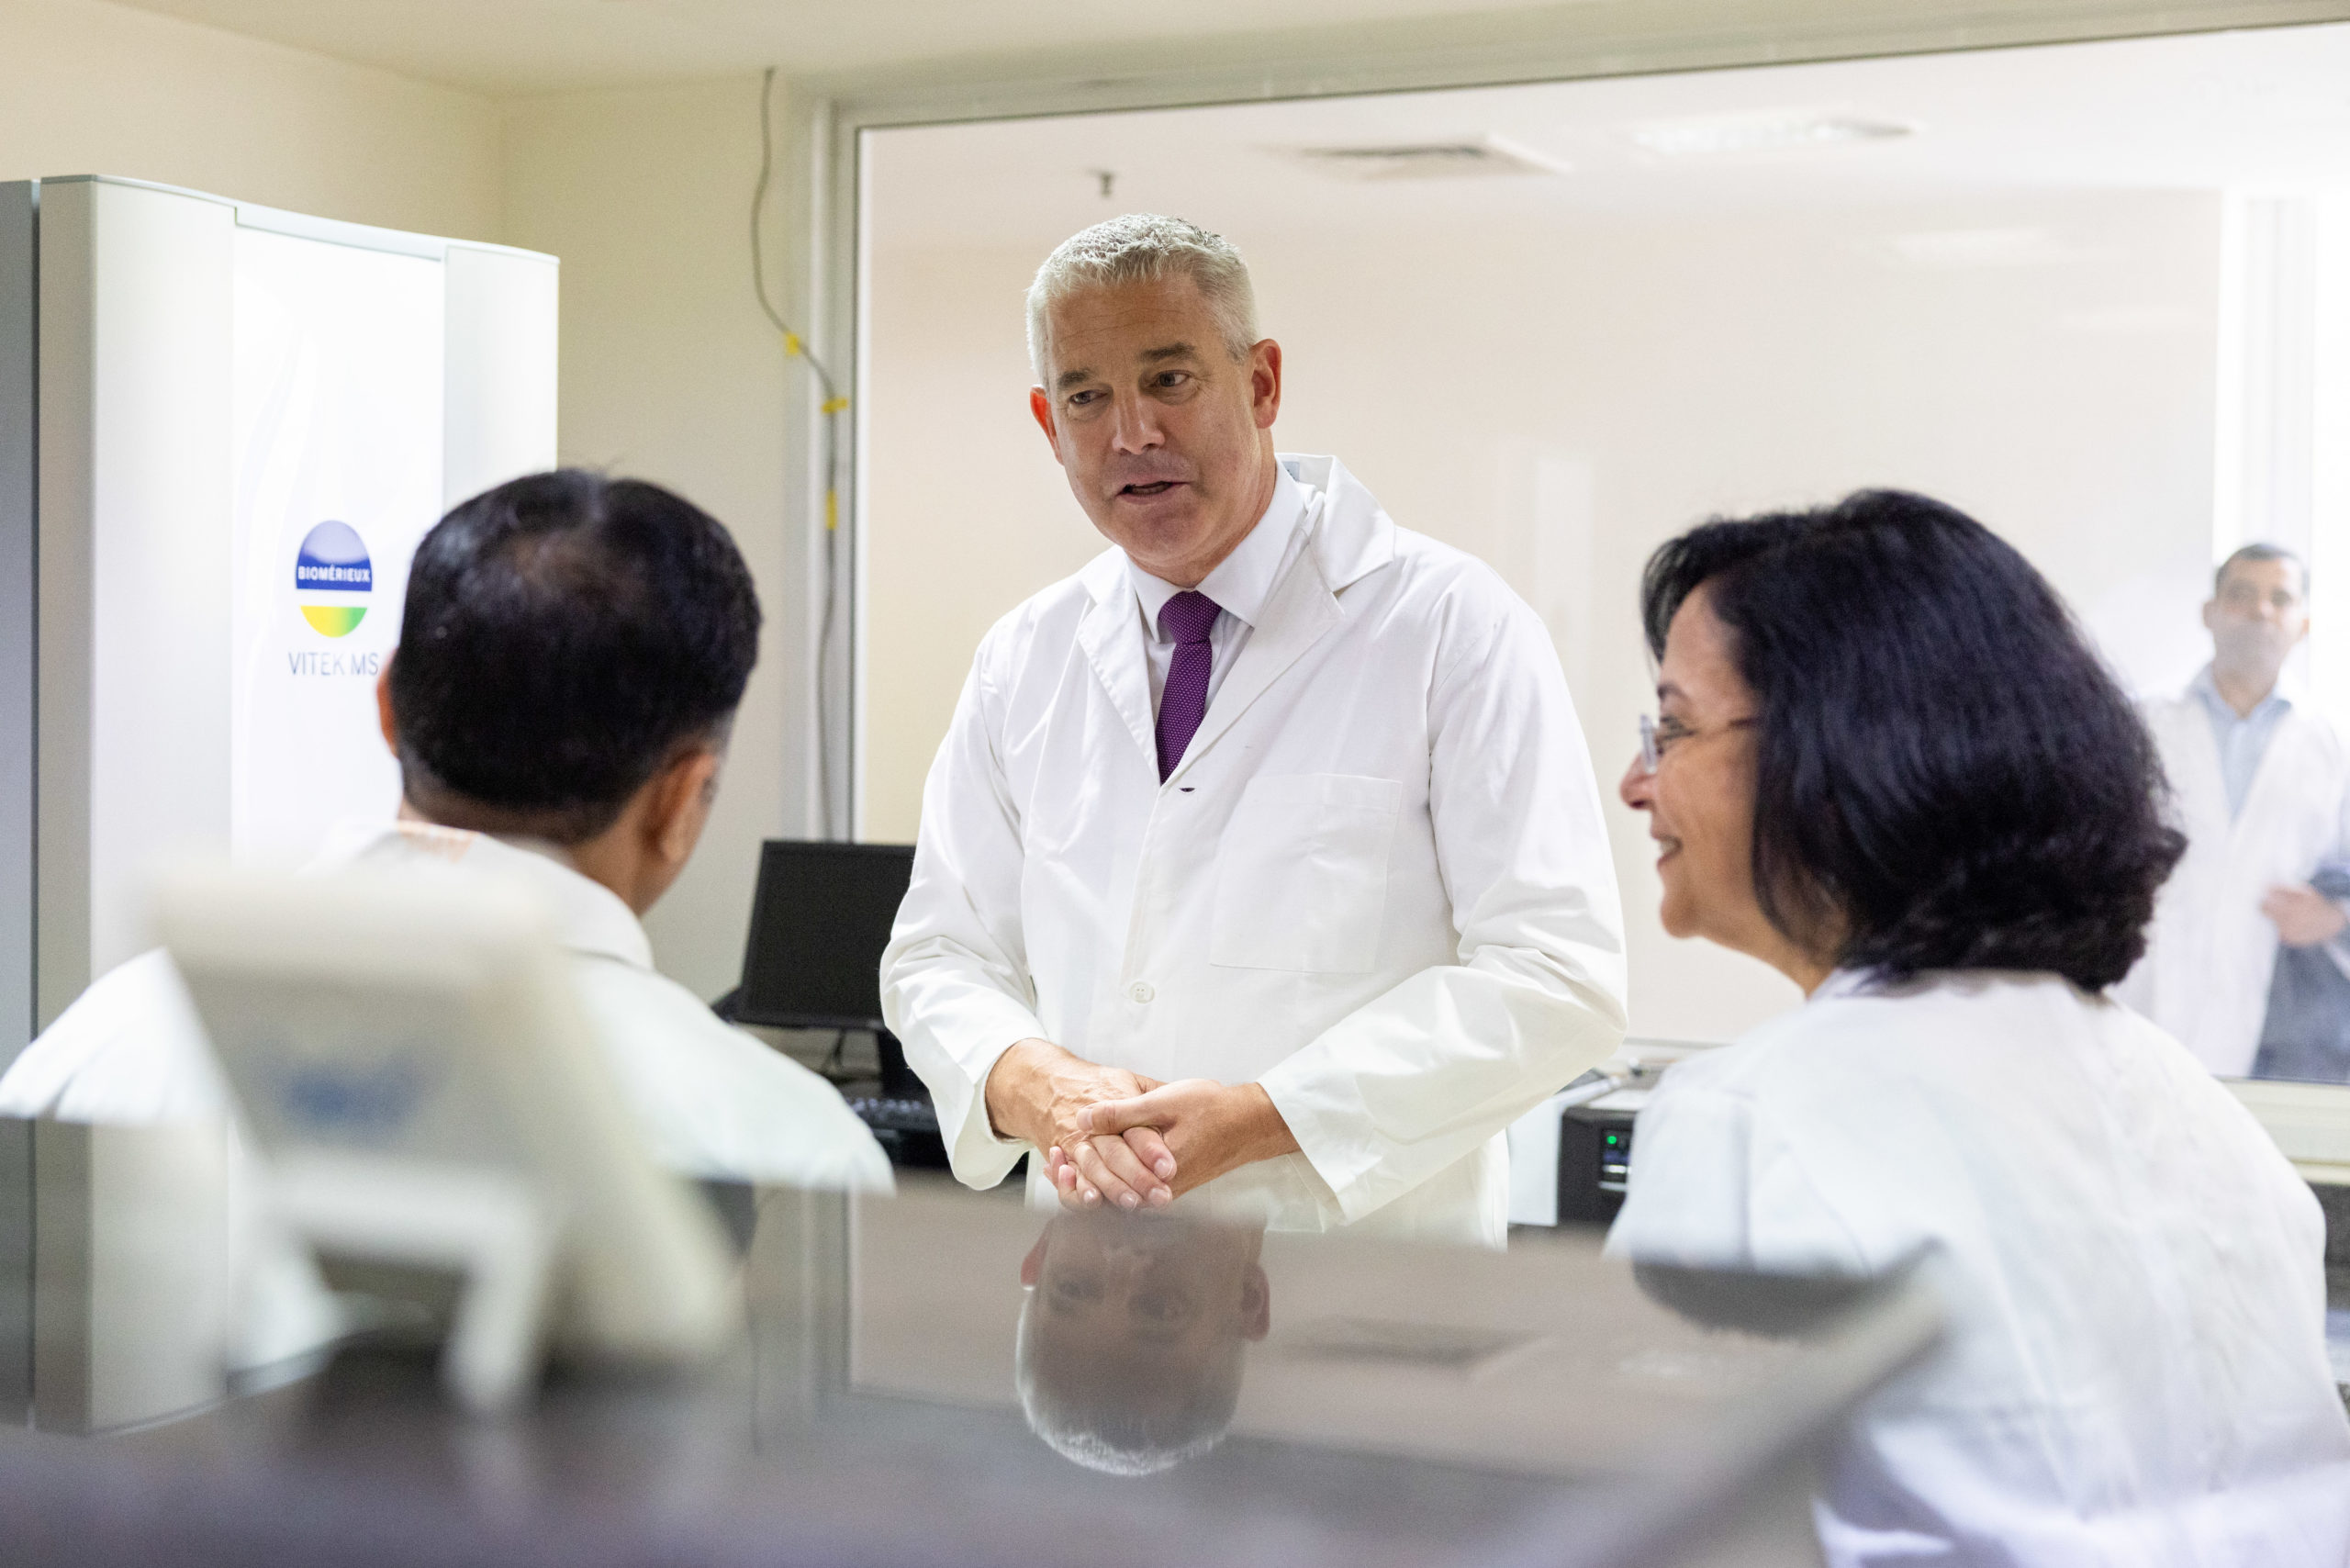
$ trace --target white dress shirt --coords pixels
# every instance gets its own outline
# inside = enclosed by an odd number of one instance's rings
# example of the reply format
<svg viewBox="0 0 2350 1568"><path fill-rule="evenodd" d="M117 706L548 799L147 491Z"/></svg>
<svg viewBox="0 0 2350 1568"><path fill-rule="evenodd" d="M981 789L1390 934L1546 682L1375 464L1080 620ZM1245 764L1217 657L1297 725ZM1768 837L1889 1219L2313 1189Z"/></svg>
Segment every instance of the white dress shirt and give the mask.
<svg viewBox="0 0 2350 1568"><path fill-rule="evenodd" d="M313 867L321 872L354 863L453 864L526 888L553 916L595 1035L656 1161L687 1177L887 1192L892 1184L886 1155L827 1081L718 1019L698 997L655 971L643 927L619 897L545 851L464 832L404 822L341 824ZM262 1211L229 1091L182 979L160 948L126 962L95 982L0 1076L0 1115L116 1125L214 1123L226 1126L229 1257L223 1266L240 1292L229 1363L235 1368L274 1367L334 1340L345 1328L311 1261Z"/></svg>
<svg viewBox="0 0 2350 1568"><path fill-rule="evenodd" d="M2127 1009L2046 974L1939 974L1879 994L1839 974L1801 1008L1670 1070L1636 1125L1628 1197L1606 1245L1636 1260L1783 1271L1874 1275L1928 1248L1949 1327L1934 1358L1873 1399L1828 1470L1818 1518L1831 1568L1965 1563L2016 1568L2338 1568L2350 1559L2350 1431L2324 1348L2323 1219L2312 1194L2246 1109L2175 1040Z"/></svg>
<svg viewBox="0 0 2350 1568"><path fill-rule="evenodd" d="M1219 565L1204 577L1196 589L1220 607L1209 633L1212 659L1206 701L1211 705L1228 670L1241 652L1280 578L1301 546L1319 496L1308 494L1285 469L1279 469L1274 493L1262 518ZM1159 628L1159 615L1169 599L1182 590L1143 570L1129 558L1125 564L1137 598L1150 666L1150 689L1154 716L1158 711L1176 645Z"/></svg>
<svg viewBox="0 0 2350 1568"><path fill-rule="evenodd" d="M2207 666L2190 684L2189 692L2204 705L2220 758L2231 819L2240 814L2274 732L2296 705L2280 685L2271 689L2248 713L2239 714L2218 689L2212 666Z"/></svg>
<svg viewBox="0 0 2350 1568"><path fill-rule="evenodd" d="M1547 629L1489 567L1399 527L1334 459L1283 456L1285 479L1229 582L1228 656L1197 734L1167 780L1157 776L1152 652L1136 574L1116 549L1006 616L985 638L927 783L913 879L882 964L884 1014L934 1095L957 1174L973 1186L999 1182L1024 1150L990 1126L981 1089L999 1055L1024 1036L1054 1040L1081 1058L1162 1080L1198 1076L1265 1088L1302 1152L1241 1168L1184 1197L1183 1204L1291 1229L1351 1225L1499 1245L1505 1236L1507 1124L1613 1050L1624 1029L1621 913L1594 773ZM1038 1161L1031 1164L1032 1198L1052 1201ZM1248 613L1269 557L1272 580Z"/></svg>
<svg viewBox="0 0 2350 1568"><path fill-rule="evenodd" d="M829 1082L721 1020L691 992L654 970L649 940L637 918L617 896L546 852L470 833L400 822L344 825L319 857L320 869L359 862L453 863L525 886L554 915L589 1020L658 1162L682 1174L700 1178L888 1191L891 1181L886 1156ZM227 1117L230 1094L169 955L159 949L131 960L95 982L0 1076L0 1114L84 1122L136 1124Z"/></svg>

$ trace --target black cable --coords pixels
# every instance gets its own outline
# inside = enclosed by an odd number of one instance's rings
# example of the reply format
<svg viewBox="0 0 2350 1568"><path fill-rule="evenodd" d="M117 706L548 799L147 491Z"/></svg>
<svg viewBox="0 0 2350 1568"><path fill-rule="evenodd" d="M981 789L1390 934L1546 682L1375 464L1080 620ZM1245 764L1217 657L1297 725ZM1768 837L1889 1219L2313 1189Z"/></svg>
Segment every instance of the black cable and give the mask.
<svg viewBox="0 0 2350 1568"><path fill-rule="evenodd" d="M822 389L822 439L821 470L825 481L823 583L816 675L816 761L818 769L821 836L831 838L834 833L829 722L829 674L837 601L838 465L837 416L847 409L850 400L839 395L829 371L770 302L766 284L762 232L764 207L771 183L773 161L771 102L776 69L769 67L763 75L760 111L761 162L750 214L751 257L755 292L761 309L781 336L787 356L805 360Z"/></svg>
<svg viewBox="0 0 2350 1568"><path fill-rule="evenodd" d="M764 205L772 177L771 98L776 69L769 67L763 75L760 118L762 157L752 208L751 240L755 290L763 311L786 341L787 353L806 359L817 377L828 401L835 396L835 387L828 371L773 306L767 295L764 273L762 223Z"/></svg>

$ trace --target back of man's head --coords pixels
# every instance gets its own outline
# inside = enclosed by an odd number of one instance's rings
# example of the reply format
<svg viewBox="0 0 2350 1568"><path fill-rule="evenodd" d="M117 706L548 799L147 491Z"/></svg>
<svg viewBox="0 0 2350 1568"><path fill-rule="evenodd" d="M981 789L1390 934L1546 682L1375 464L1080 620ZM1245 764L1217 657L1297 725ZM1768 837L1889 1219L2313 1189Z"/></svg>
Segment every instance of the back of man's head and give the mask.
<svg viewBox="0 0 2350 1568"><path fill-rule="evenodd" d="M755 664L761 615L748 570L724 527L688 502L652 484L569 468L512 480L456 507L422 540L409 571L401 638L387 682L405 793L424 815L573 846L599 834L666 763L694 744L720 745Z"/></svg>

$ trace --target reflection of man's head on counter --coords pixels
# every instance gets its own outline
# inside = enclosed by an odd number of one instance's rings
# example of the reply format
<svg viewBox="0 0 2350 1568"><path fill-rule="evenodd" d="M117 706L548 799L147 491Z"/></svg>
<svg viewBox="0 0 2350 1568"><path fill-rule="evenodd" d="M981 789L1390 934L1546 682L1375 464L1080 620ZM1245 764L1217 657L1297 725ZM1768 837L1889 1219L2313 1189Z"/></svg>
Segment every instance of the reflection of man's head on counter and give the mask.
<svg viewBox="0 0 2350 1568"><path fill-rule="evenodd" d="M1127 1215L1105 1213L1065 1214L1051 1221L1022 1263L1022 1283L1029 1289L1017 1332L1016 1379L1023 1407L1033 1429L1060 1454L1089 1468L1126 1476L1153 1473L1204 1453L1221 1440L1237 1406L1245 1343L1264 1338L1271 1325L1270 1284L1259 1260L1262 1231L1209 1225L1165 1215Z"/></svg>

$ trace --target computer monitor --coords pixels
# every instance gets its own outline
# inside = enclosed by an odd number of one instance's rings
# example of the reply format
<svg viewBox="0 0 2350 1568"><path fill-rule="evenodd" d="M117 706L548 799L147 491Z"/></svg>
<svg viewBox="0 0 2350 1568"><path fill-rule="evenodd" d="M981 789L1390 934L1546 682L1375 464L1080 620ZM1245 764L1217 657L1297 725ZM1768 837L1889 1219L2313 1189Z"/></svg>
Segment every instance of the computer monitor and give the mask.
<svg viewBox="0 0 2350 1568"><path fill-rule="evenodd" d="M913 852L912 846L770 840L763 847L740 989L728 1010L736 1022L783 1028L883 1030L878 970L898 911L909 886Z"/></svg>

